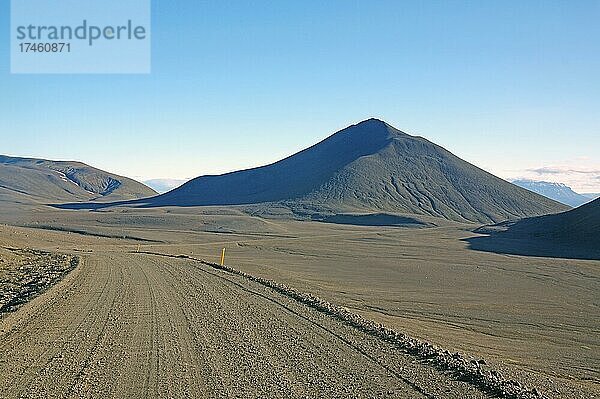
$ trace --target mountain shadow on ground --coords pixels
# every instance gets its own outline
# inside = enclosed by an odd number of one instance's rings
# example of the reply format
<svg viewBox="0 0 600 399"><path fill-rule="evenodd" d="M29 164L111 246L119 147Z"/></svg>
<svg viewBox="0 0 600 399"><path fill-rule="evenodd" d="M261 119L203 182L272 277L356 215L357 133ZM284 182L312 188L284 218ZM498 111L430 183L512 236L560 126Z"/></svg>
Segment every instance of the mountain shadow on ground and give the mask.
<svg viewBox="0 0 600 399"><path fill-rule="evenodd" d="M380 213L376 214L341 214L325 216L313 216L312 220L326 223L343 224L361 226L401 227L427 227L432 225L411 217Z"/></svg>

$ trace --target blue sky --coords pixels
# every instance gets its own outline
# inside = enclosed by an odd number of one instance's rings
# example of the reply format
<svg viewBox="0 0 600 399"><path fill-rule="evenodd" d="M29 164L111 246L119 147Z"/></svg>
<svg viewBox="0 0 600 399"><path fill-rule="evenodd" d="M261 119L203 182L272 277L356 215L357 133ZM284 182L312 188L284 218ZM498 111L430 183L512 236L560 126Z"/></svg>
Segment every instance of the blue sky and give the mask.
<svg viewBox="0 0 600 399"><path fill-rule="evenodd" d="M213 2L177 0L152 2L152 72L148 75L10 75L9 40L9 1L0 2L0 154L58 159L76 159L110 171L143 180L153 178L186 178L261 165L291 154L348 125L370 117L378 117L408 133L426 137L476 165L505 178L526 177L565 182L582 192L600 192L600 1L491 1L469 2L445 1L349 1Z"/></svg>

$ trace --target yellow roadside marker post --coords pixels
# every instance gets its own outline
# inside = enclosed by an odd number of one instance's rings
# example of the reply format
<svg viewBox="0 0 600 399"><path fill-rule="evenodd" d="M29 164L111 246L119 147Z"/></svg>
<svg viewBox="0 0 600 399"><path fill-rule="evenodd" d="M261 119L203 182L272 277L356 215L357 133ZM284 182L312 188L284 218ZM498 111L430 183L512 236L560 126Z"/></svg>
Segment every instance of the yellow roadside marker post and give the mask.
<svg viewBox="0 0 600 399"><path fill-rule="evenodd" d="M223 248L221 253L221 257L220 264L222 266L224 265L225 253L225 248Z"/></svg>
<svg viewBox="0 0 600 399"><path fill-rule="evenodd" d="M137 249L138 254L140 251L140 244L138 244Z"/></svg>

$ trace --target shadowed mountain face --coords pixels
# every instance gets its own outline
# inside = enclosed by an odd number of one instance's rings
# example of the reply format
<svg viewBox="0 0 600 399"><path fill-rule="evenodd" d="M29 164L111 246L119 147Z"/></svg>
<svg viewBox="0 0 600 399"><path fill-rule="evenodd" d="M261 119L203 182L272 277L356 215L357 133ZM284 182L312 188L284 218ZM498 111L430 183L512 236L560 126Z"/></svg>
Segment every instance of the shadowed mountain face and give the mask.
<svg viewBox="0 0 600 399"><path fill-rule="evenodd" d="M575 192L569 187L564 184L551 182L529 180L527 179L520 179L516 180L513 180L512 183L521 187L537 193L544 196L572 207L577 207L590 201L592 199Z"/></svg>
<svg viewBox="0 0 600 399"><path fill-rule="evenodd" d="M566 206L502 180L460 159L441 147L422 138L408 135L379 120L371 119L342 130L310 148L270 165L216 176L201 176L168 193L144 201L146 206L236 205L270 202L277 202L301 212L366 213L405 213L431 215L458 221L493 222L558 212L568 209Z"/></svg>
<svg viewBox="0 0 600 399"><path fill-rule="evenodd" d="M108 173L79 162L61 161L53 161L38 159L0 156L0 200L23 203L46 203L50 201L114 201L136 199L156 195L155 191L138 182L128 178Z"/></svg>
<svg viewBox="0 0 600 399"><path fill-rule="evenodd" d="M557 214L528 218L514 222L506 222L491 226L481 227L477 232L489 234L486 236L467 239L472 249L491 252L538 256L592 259L600 259L600 198L570 211Z"/></svg>

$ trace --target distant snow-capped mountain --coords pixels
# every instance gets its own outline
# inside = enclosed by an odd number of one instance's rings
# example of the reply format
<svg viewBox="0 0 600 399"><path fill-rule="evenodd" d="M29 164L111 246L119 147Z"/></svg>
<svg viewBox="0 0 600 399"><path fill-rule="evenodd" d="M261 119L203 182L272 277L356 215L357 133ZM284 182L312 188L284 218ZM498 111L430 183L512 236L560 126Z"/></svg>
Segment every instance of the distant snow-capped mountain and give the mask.
<svg viewBox="0 0 600 399"><path fill-rule="evenodd" d="M142 182L156 191L161 194L169 191L185 183L188 180L182 179L149 179Z"/></svg>
<svg viewBox="0 0 600 399"><path fill-rule="evenodd" d="M521 187L542 195L546 197L573 207L577 207L586 203L593 199L575 192L568 186L562 183L558 183L525 179L519 179L517 180L512 180L512 183Z"/></svg>

